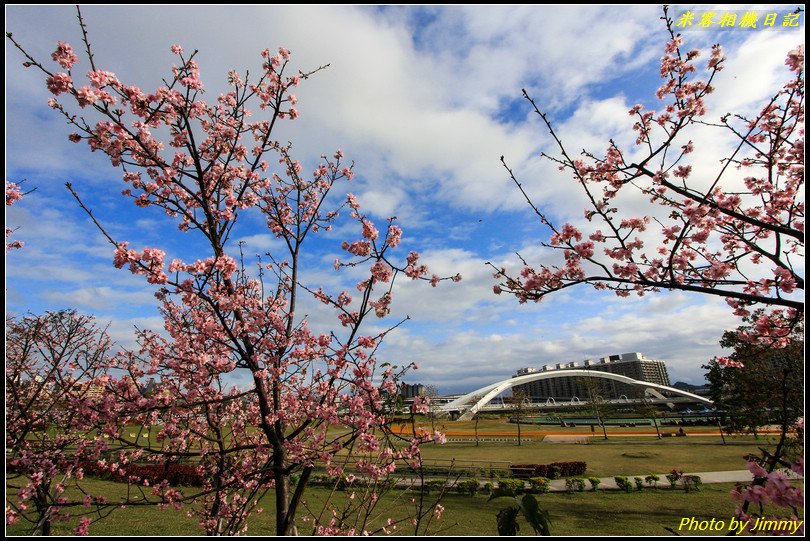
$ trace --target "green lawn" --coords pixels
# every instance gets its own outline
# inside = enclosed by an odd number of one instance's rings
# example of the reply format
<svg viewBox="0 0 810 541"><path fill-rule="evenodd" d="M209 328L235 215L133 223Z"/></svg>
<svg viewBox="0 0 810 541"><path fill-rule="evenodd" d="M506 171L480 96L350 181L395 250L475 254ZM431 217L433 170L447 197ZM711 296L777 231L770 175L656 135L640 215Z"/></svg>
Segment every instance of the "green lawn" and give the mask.
<svg viewBox="0 0 810 541"><path fill-rule="evenodd" d="M453 443L422 446L426 463L448 463L452 460L474 464L481 470L488 470L490 461L495 469L507 468L509 463L547 463L561 461L585 461L588 465L587 476L641 475L666 472L676 468L689 472L745 469L744 455L760 452L757 447L765 445L765 440L738 445L724 445L717 439L708 444L690 444L698 439L685 438L628 442L576 444L552 444L533 442L518 446L513 442L497 443ZM729 495L732 485L721 485L705 485L701 493L687 493L662 489L629 493L609 492L539 495L538 499L553 517L552 533L559 535L669 535L665 527L676 529L683 518L730 520L735 507ZM116 511L109 517L92 526L91 533L95 535L201 535L196 518L187 516L188 507L181 510L161 510L151 506L131 506ZM442 503L446 509L441 525L443 535L496 535L495 516L503 500L488 502L487 497L480 495L473 498L453 494L446 496ZM265 512L252 517L249 534L273 534L274 506L271 496L262 501ZM411 493L395 490L383 499L384 516L401 517L408 510ZM123 497L126 485L88 478L85 483L90 493L106 495L112 502ZM311 509L320 509L328 493L324 488L310 487L305 498ZM75 524L54 524L54 534L69 535ZM7 534L26 534L22 524L7 528ZM701 532L681 530L680 535L728 532ZM301 534L311 533L301 521ZM525 524L520 533L534 533ZM339 502L347 493L338 493ZM396 533L409 534L401 528Z"/></svg>
<svg viewBox="0 0 810 541"><path fill-rule="evenodd" d="M663 528L668 527L677 530L682 518L694 517L698 520L718 519L728 522L734 511L734 506L729 494L732 484L704 485L700 492L686 493L679 490L659 489L628 493L617 492L551 493L537 496L541 506L548 510L552 519L552 534L559 535L671 535ZM133 507L115 511L111 516L93 525L90 532L94 535L199 535L203 532L197 527L195 519L187 516L186 510L160 510L155 507ZM486 496L480 495L473 497L450 494L441 502L446 508L443 519L435 525L443 528L441 535L496 535L495 516L499 508L507 504L507 499L488 502ZM273 534L273 502L270 494L264 501L265 512L252 518L249 535ZM384 497L381 507L387 508L386 516L398 517L405 512L410 495L402 491L395 491ZM95 493L103 492L111 497L123 494L124 485L104 481L90 480L87 486ZM309 488L306 497L307 503L316 510L328 493L324 488ZM69 535L72 530L72 524L56 524L53 532L57 535ZM19 525L7 528L7 534L17 535L26 533ZM309 534L299 515L300 533ZM520 531L525 535L533 533L525 524ZM402 527L394 533L407 534L412 533ZM689 532L685 529L678 532L683 535L707 532ZM340 493L337 498L345 498L346 493ZM727 531L711 533L725 534Z"/></svg>
<svg viewBox="0 0 810 541"><path fill-rule="evenodd" d="M603 477L618 475L632 475L667 472L675 468L689 472L738 470L746 468L745 454L759 454L758 446L765 443L742 445L724 445L720 442L709 444L681 444L672 440L657 441L646 444L623 443L609 444L594 443L586 444L550 444L534 443L518 446L513 443L456 444L434 445L423 446L423 457L445 461L454 459L467 464L471 461L481 461L481 468L487 468L488 461L495 463L506 461L514 463L534 463L543 464L562 461L585 461L588 466L587 475Z"/></svg>

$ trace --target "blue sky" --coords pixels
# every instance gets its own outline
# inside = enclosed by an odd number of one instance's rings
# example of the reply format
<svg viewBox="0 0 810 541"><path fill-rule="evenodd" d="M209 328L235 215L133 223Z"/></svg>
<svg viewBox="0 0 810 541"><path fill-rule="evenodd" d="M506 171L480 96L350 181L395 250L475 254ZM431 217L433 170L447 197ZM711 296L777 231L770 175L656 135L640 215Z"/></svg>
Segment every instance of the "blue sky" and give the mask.
<svg viewBox="0 0 810 541"><path fill-rule="evenodd" d="M538 246L549 234L529 212L498 161L503 154L537 202L557 220L581 221L584 202L574 182L537 156L552 143L520 95L523 87L550 113L569 147L603 151L610 136L622 142L634 139L627 110L638 102L652 106L666 33L657 6L588 7L353 7L343 6L87 7L83 9L99 66L145 89L155 89L175 61L168 48L174 43L196 50L209 99L224 89L227 70L258 70L260 50L286 45L301 68L332 64L298 89L300 120L285 124L278 139L294 141L296 157L307 165L340 147L356 164L357 179L337 191L357 193L364 210L379 221L396 214L405 234L400 257L415 248L438 274L463 274L463 282L437 287L400 282L395 289L392 319L374 323L381 329L408 314L412 319L389 338L380 355L393 362L414 361L422 368L407 380L434 384L443 392L468 390L510 376L519 368L634 351L668 362L672 380L702 381L701 365L721 352L718 343L723 331L738 324L722 301L677 292L624 300L583 286L528 306L492 293L493 279L487 261L517 269L516 251L532 262L550 261L552 255ZM102 157L67 141L68 126L46 106L48 96L41 74L22 68L20 54L6 43L6 177L36 191L6 211L6 222L27 247L6 256L6 310L14 313L71 307L111 322L110 331L122 345L132 345L132 326L160 328L152 292L142 279L112 267L112 251L62 186L70 180L113 234L137 248L158 246L174 257L196 258L195 247L158 213L139 210L120 196L121 174ZM711 103L714 119L727 111L751 112L787 76L784 55L802 41L801 30L685 31L686 44L704 48L720 40L730 58ZM6 28L38 58L46 61L60 39L81 46L73 7L6 6ZM340 228L318 240L308 258L307 280L337 289L352 281L348 273L335 273L330 266L348 229ZM274 242L257 216L247 217L238 233L248 255L273 250ZM331 318L308 305L313 326L328 328ZM717 142L706 140L704 156L711 162Z"/></svg>

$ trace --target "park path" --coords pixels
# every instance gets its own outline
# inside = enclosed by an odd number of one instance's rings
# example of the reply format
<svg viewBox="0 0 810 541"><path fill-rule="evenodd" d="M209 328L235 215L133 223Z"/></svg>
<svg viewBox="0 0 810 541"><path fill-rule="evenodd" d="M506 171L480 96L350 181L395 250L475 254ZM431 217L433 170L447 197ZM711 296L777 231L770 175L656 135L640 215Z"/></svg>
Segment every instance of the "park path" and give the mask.
<svg viewBox="0 0 810 541"><path fill-rule="evenodd" d="M699 476L704 484L711 483L718 483L749 482L753 480L753 476L750 471L746 470L719 471L705 472L685 472L685 475L695 475ZM557 479L550 482L550 491L555 492L562 492L566 491L566 479ZM598 489L619 489L613 477L603 477ZM660 487L668 487L669 483L666 478L667 473L659 473L660 480L657 485ZM796 479L802 479L803 477L798 475L793 472L785 472L790 477ZM643 478L650 474L647 473L636 475ZM628 474L627 478L633 483L633 476Z"/></svg>

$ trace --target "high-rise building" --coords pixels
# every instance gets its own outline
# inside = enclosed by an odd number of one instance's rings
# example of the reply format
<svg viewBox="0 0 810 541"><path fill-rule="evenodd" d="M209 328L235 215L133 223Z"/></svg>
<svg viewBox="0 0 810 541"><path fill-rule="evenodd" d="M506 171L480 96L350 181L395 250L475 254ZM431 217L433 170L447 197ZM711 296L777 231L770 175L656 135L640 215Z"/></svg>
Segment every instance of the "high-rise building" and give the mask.
<svg viewBox="0 0 810 541"><path fill-rule="evenodd" d="M640 353L626 353L619 355L613 355L596 360L586 359L581 365L576 362L559 363L538 368L530 367L519 369L514 377L547 371L586 370L605 372L626 376L636 380L669 386L670 382L666 366L663 361L647 359ZM590 384L587 377L576 376L543 379L516 386L513 389L521 389L534 401L542 401L552 398L556 400L569 400L575 397L585 400L598 388L605 399L615 399L625 396L629 398L638 398L643 393L643 389L616 381L600 378L594 378L594 383Z"/></svg>
<svg viewBox="0 0 810 541"><path fill-rule="evenodd" d="M399 393L403 398L407 399L426 395L426 389L425 385L419 383L415 384L409 384L402 382L399 386Z"/></svg>

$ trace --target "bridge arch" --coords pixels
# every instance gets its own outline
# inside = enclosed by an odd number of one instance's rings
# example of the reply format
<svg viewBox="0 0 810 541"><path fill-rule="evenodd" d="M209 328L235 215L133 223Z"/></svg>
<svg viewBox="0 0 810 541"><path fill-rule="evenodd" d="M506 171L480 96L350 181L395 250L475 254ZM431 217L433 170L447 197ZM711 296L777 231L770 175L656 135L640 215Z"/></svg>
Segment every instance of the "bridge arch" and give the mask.
<svg viewBox="0 0 810 541"><path fill-rule="evenodd" d="M442 410L448 413L455 411L464 411L458 420L469 420L483 407L504 391L515 386L535 381L563 377L594 377L612 380L642 388L646 393L664 399L663 391L690 398L708 405L714 404L711 400L676 388L633 379L626 376L601 371L572 369L566 370L539 372L511 378L488 385L458 398L441 406Z"/></svg>

